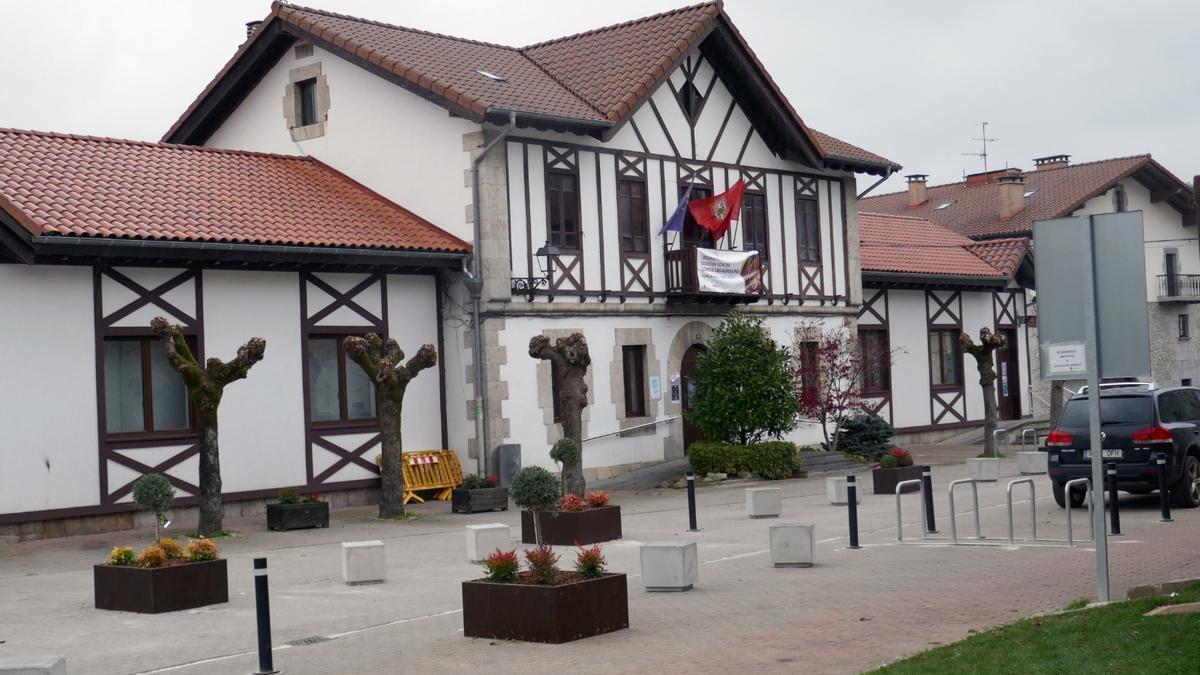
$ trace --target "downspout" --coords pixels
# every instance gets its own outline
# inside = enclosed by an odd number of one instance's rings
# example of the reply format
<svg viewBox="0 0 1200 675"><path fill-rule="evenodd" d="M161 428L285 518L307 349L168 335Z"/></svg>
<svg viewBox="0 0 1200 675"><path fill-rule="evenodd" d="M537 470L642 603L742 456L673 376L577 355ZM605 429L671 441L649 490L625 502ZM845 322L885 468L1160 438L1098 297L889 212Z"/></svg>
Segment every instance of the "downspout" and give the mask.
<svg viewBox="0 0 1200 675"><path fill-rule="evenodd" d="M492 148L501 143L514 130L516 122L516 112L509 112L509 124L472 159L473 246L470 271L463 269L467 277L466 285L471 297L471 304L473 344L475 435L478 447L477 458L477 473L481 476L487 476L487 454L485 408L484 354L481 327L481 299L484 282L482 278L481 247L481 217L478 170L480 165Z"/></svg>

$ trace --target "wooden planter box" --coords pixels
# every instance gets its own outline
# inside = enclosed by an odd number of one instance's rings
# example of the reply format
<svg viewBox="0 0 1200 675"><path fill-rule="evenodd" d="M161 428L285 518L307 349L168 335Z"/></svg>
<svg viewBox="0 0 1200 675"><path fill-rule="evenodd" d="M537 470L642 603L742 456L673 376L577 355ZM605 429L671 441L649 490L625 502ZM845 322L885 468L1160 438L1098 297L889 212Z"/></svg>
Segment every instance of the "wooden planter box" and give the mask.
<svg viewBox="0 0 1200 675"><path fill-rule="evenodd" d="M497 487L472 490L454 489L452 493L452 513L472 513L499 510L505 512L508 508L508 489L504 487Z"/></svg>
<svg viewBox="0 0 1200 675"><path fill-rule="evenodd" d="M880 495L894 495L897 484L902 481L922 478L922 472L928 466L915 465L913 466L890 469L876 468L872 470L873 488L873 494ZM901 489L903 493L917 492L920 488L914 484Z"/></svg>
<svg viewBox="0 0 1200 675"><path fill-rule="evenodd" d="M267 504L267 513L268 529L279 531L308 528L327 528L329 524L329 502L317 501L293 504L271 503Z"/></svg>
<svg viewBox="0 0 1200 675"><path fill-rule="evenodd" d="M223 559L182 564L156 568L145 568L99 564L94 566L94 582L95 608L100 609L147 613L158 613L182 610L228 602L227 560Z"/></svg>
<svg viewBox="0 0 1200 675"><path fill-rule="evenodd" d="M599 578L583 580L558 586L495 583L484 581L468 581L462 583L464 636L558 644L623 629L629 626L626 574L607 574Z"/></svg>
<svg viewBox="0 0 1200 675"><path fill-rule="evenodd" d="M593 544L622 538L620 507L615 504L598 508L572 512L563 511L553 512L538 512L543 541L547 545L573 546L577 544ZM528 511L521 511L521 542L526 543L536 543L532 513Z"/></svg>

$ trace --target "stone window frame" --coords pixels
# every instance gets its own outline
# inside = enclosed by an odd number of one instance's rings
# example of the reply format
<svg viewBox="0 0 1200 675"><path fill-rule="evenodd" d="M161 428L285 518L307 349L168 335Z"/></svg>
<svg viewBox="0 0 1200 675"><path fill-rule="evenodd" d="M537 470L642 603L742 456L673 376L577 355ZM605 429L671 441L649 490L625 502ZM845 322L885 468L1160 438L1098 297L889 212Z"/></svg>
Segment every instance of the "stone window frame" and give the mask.
<svg viewBox="0 0 1200 675"><path fill-rule="evenodd" d="M554 420L553 383L551 372L552 367L550 361L538 359L536 363L537 404L542 413L546 434L547 444L551 445L563 436L562 423ZM587 389L588 404L583 410L581 418L581 437L587 438L591 413L595 403L595 392L594 381L595 360L584 378ZM576 329L545 329L540 332L553 343L574 333L584 333L582 328Z"/></svg>
<svg viewBox="0 0 1200 675"><path fill-rule="evenodd" d="M619 431L645 424L658 419L662 405L662 365L659 361L653 339L653 331L649 328L615 328L614 335L613 356L609 365L610 399L614 405L614 411ZM624 354L622 349L626 346L644 346L644 362L643 395L645 403L645 415L636 417L627 417L625 407L624 374ZM658 434L657 426L648 426L644 428L620 432L619 437L627 437ZM650 381L651 377L658 377L660 384L660 396L657 401L650 396Z"/></svg>
<svg viewBox="0 0 1200 675"><path fill-rule="evenodd" d="M322 71L321 63L317 62L289 70L289 75L283 99L283 112L292 140L297 142L325 136L330 106L330 94L326 76ZM300 126L300 102L297 93L299 84L309 80L316 80L317 123Z"/></svg>

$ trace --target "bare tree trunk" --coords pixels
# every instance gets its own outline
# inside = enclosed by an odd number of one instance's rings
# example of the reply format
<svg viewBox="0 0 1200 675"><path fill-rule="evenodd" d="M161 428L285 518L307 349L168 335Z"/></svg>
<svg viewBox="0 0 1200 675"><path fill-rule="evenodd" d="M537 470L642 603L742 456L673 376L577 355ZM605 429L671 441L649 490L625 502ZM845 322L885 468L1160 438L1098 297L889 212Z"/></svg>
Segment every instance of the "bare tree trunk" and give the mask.
<svg viewBox="0 0 1200 675"><path fill-rule="evenodd" d="M551 361L557 374L558 408L564 436L573 440L580 451L576 460L563 464L562 475L564 491L582 497L586 488L582 466L582 411L588 405L587 396L588 388L584 378L591 362L587 342L581 333L574 333L566 337L557 339L552 347L547 336L534 336L529 343L529 355L534 358Z"/></svg>
<svg viewBox="0 0 1200 675"><path fill-rule="evenodd" d="M431 344L424 344L408 362L403 364L404 353L395 340L390 338L386 342L377 334L371 333L363 337L351 336L344 339L345 352L370 378L375 388L382 442L380 519L405 515L404 501L402 423L402 411L404 395L409 382L422 371L437 364L437 352Z"/></svg>
<svg viewBox="0 0 1200 675"><path fill-rule="evenodd" d="M1050 403L1049 422L1052 428L1057 424L1058 420L1061 415L1064 403L1064 383L1060 380L1055 380L1051 382L1050 395Z"/></svg>
<svg viewBox="0 0 1200 675"><path fill-rule="evenodd" d="M222 485L219 462L218 425L218 411L225 387L232 382L245 378L251 367L262 359L265 353L266 342L261 338L252 338L238 350L236 358L228 362L210 357L202 368L189 348L181 326L171 324L161 316L151 320L151 327L162 343L168 362L180 374L189 393L189 399L196 414L200 449L199 464L199 521L197 532L200 536L210 536L223 531Z"/></svg>
<svg viewBox="0 0 1200 675"><path fill-rule="evenodd" d="M994 365L994 350L1007 344L1003 334L995 334L985 327L980 329L980 344L976 345L968 333L962 332L960 336L960 344L963 350L975 358L984 401L985 422L984 455L994 455L996 451L994 444L994 432L998 425L998 413L995 389L996 373Z"/></svg>

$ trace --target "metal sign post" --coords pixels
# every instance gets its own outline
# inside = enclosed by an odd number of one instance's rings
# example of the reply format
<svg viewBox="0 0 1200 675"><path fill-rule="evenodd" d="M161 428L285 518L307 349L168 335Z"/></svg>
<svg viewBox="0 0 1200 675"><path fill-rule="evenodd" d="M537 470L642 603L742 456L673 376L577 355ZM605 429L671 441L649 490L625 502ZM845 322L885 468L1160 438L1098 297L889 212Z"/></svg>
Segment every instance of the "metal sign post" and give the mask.
<svg viewBox="0 0 1200 675"><path fill-rule="evenodd" d="M1092 486L1103 486L1102 443L1100 411L1099 358L1096 312L1094 236L1092 223L1090 217L1082 228L1081 252L1083 257L1082 274L1084 322L1084 344L1087 373L1089 433L1090 438ZM1103 489L1092 489L1089 494L1092 501L1091 515L1093 519L1094 544L1096 553L1098 599L1103 602L1110 601L1109 575ZM1065 500L1070 508L1070 493L1065 493Z"/></svg>

